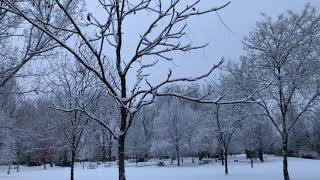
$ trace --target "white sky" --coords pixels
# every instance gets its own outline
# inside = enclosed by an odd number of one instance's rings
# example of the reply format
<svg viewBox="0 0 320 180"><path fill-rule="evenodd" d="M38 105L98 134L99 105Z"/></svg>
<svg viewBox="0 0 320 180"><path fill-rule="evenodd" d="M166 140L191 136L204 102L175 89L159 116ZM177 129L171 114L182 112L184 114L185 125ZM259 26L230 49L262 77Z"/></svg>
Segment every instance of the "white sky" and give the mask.
<svg viewBox="0 0 320 180"><path fill-rule="evenodd" d="M241 42L246 35L255 28L256 21L258 21L261 17L261 13L265 13L269 16L276 17L282 13L286 13L287 10L292 10L296 12L301 12L305 4L309 2L320 10L320 0L313 0L309 1L303 0L231 0L231 4L227 7L219 12L220 16L227 25L232 31L231 33L218 19L217 15L213 14L204 17L200 17L196 22L190 24L193 38L201 42L209 42L210 44L207 48L202 51L197 52L183 58L177 60L177 64L179 64L178 72L187 75L192 72L198 73L207 69L222 56L228 59L237 60L240 55L243 54ZM208 4L214 4L222 0L204 0Z"/></svg>
<svg viewBox="0 0 320 180"><path fill-rule="evenodd" d="M243 54L241 41L248 33L254 29L256 21L258 21L261 17L261 13L264 13L271 17L275 17L282 13L286 13L287 10L292 10L296 12L301 12L306 3L310 2L312 6L317 7L320 11L320 0L242 0L231 0L231 4L218 12L224 23L231 29L232 33L223 25L215 13L199 17L194 18L188 22L188 30L190 39L196 44L209 43L209 46L204 49L195 51L191 53L181 54L174 55L174 64L169 64L176 76L192 76L206 72L222 57L228 59L237 60L239 56ZM140 37L132 32L138 29L138 33L141 29L144 33L144 28L149 17L141 16L135 19L130 19L126 22L127 28L125 32L127 36L126 42L130 44ZM158 68L153 70L151 77L156 81L164 79L168 71L168 65L160 65ZM96 18L104 18L105 16L103 11L99 11L97 8L96 0L86 0L88 5L88 9ZM227 0L202 0L201 3L202 8L215 7L228 2ZM133 84L135 77L134 75L133 77L129 78L129 84ZM129 53L131 46L124 49L124 53Z"/></svg>
<svg viewBox="0 0 320 180"><path fill-rule="evenodd" d="M221 22L215 13L208 15L194 18L188 23L190 39L197 44L202 43L210 43L209 46L204 49L182 55L176 55L173 67L174 72L179 76L191 76L205 72L222 57L228 59L237 60L240 55L243 54L241 41L248 33L254 29L256 21L258 21L261 17L261 13L265 13L269 16L275 17L282 13L286 13L287 10L292 10L299 13L304 7L305 4L309 2L314 6L320 9L320 0L313 0L309 1L305 0L231 0L231 4L219 12L219 14L225 23L232 31L231 33ZM225 0L203 0L201 6L206 7L215 7L229 1ZM128 23L132 24L129 29L132 30L138 27L143 27L146 21L141 18ZM156 72L155 78L163 77L163 75L167 73L167 67L161 67L154 72ZM93 1L88 0L88 9L95 8ZM98 11L94 11L93 14L100 15ZM131 41L130 36L129 37L129 41ZM132 37L133 40L136 37Z"/></svg>

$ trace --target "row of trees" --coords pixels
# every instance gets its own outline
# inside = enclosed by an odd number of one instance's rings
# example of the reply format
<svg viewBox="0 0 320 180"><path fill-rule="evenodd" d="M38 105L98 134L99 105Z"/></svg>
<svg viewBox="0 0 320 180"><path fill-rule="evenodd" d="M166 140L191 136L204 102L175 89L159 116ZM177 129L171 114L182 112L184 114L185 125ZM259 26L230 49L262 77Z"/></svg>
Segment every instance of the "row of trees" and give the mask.
<svg viewBox="0 0 320 180"><path fill-rule="evenodd" d="M200 10L201 1L186 2L181 0L163 1L144 0L133 3L123 0L98 1L98 9L104 12L104 17L85 11L85 1L77 0L20 1L2 0L0 4L1 24L0 42L4 49L1 55L0 87L4 98L10 98L3 101L3 117L8 126L4 126L5 142L14 142L14 146L5 146L15 149L16 158L20 159L21 153L33 153L20 151L23 142L28 142L27 149L41 150L42 162L47 161L49 155L70 152L72 165L71 177L73 180L73 163L81 151L92 154L92 148L102 151L101 156L105 159L112 159L113 146L117 145L117 157L119 161L119 180L125 180L125 159L129 150L138 155L142 148L146 156L162 155L165 149L172 149L180 165L180 156L191 155L204 148L211 149L210 142L218 145L225 158L225 172L228 173L227 160L233 137L239 132L246 142L239 141L251 150L258 141L260 148L271 144L260 134L262 127L267 127L271 124L273 128L263 128L266 134L281 138L284 180L289 180L288 166L289 138L292 131L297 131L306 123L315 123L314 130L307 124L302 132L303 136L313 137L310 148L316 151L319 146L314 142L319 135L310 136L311 133L318 133L316 120L319 96L320 42L320 17L318 12L308 4L302 13L289 12L274 20L267 17L257 24L257 28L244 39L245 54L238 63L230 63L223 67L227 73L223 74L221 80L206 85L183 88L180 82L194 82L208 77L222 65L223 61L218 62L208 72L196 77L188 78L175 78L170 68L162 80L156 82L151 79L150 73L160 62L173 60L177 53L204 48L205 45L193 46L188 39L187 23L189 19L214 12L226 7L229 3L216 8ZM26 90L17 86L17 78L27 76L18 72L31 60L49 60L46 66L54 72L40 78L40 89L48 94L32 99L33 103L22 103L16 95L31 92L39 93L39 89ZM136 33L137 40L134 44L124 40L133 32L126 27L126 22L136 18L145 17L146 13L150 18L145 29ZM17 141L19 132L32 141ZM28 124L26 119L34 120L33 116L39 116L36 123ZM13 40L23 40L24 44L15 45ZM310 138L296 138L297 141L311 141ZM168 140L162 143L154 143L164 139ZM129 78L135 80L131 83L127 82ZM94 131L97 135L89 136ZM21 160L10 160L15 163ZM138 145L143 142L143 148ZM60 61L53 63L53 59Z"/></svg>
<svg viewBox="0 0 320 180"><path fill-rule="evenodd" d="M26 164L36 162L41 162L45 168L47 163L71 162L71 176L73 176L74 163L81 161L111 161L117 158L117 141L111 133L105 130L103 126L113 127L114 132L118 131L119 119L116 115L117 104L110 96L106 96L90 77L85 75L79 69L73 72L73 68L64 63L52 78L45 78L49 89L53 89L49 93L30 100L29 98L11 102L17 108L11 112L2 112L8 114L2 118L11 117L11 119L3 119L7 126L7 130L1 131L2 141L2 163L11 164ZM156 99L154 104L141 110L134 120L126 141L125 158L132 159L169 158L176 159L178 167L185 157L197 157L203 153L224 157L225 173L228 174L228 154L244 153L246 149L252 151L260 150L265 153L282 154L281 137L268 119L263 115L263 109L255 103L216 105L201 104L170 97L161 97ZM319 115L314 111L310 111L293 129L294 133L290 135L291 140L288 146L289 155L311 158L316 158L320 150L318 142L319 124L317 119ZM187 92L191 90L198 89L197 85L189 86L178 85L170 87L171 91L178 93ZM91 111L90 115L80 109L70 112L64 110L73 105L80 106L79 102ZM3 106L1 108L10 110L10 106ZM193 94L201 94L200 90ZM99 118L99 121L91 118Z"/></svg>

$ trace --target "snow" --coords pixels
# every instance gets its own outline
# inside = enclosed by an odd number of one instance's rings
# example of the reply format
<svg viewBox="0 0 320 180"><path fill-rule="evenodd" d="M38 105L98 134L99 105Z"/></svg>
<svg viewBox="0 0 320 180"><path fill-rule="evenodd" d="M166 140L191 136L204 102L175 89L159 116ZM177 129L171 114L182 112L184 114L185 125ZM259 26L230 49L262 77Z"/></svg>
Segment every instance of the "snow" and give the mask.
<svg viewBox="0 0 320 180"><path fill-rule="evenodd" d="M126 170L128 180L190 180L210 180L214 179L219 180L282 180L282 162L281 158L269 157L264 164L256 161L252 170L249 161L245 160L241 160L238 162L229 161L230 167L229 168L230 175L224 175L224 170L220 163L205 165L192 164L190 159L186 160L182 167L177 167L167 162L165 167L159 167L154 164L157 162L150 162L147 164L139 164L139 166L128 163ZM38 180L42 179L51 180L69 180L69 168L63 168L55 167L44 170L40 167L21 167L21 171L17 174L14 169L10 175L6 175L7 167L3 166L0 169L0 180ZM310 160L294 158L289 158L289 165L291 180L320 180L320 172L318 169L320 166L320 160ZM117 167L113 166L109 168L106 168L102 165L95 169L82 169L82 165L78 164L75 173L76 173L75 180L82 180L117 179Z"/></svg>

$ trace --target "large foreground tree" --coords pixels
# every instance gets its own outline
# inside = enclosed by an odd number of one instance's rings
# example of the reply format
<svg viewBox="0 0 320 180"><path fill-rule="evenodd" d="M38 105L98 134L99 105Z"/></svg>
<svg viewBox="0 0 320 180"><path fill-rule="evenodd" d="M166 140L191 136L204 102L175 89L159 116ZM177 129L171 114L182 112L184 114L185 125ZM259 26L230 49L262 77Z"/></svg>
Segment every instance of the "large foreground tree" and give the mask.
<svg viewBox="0 0 320 180"><path fill-rule="evenodd" d="M186 1L178 0L165 1L161 0L142 0L138 1L116 0L89 1L97 4L97 11L101 11L103 16L93 13L84 11L82 0L77 0L19 1L1 0L0 9L19 16L57 43L72 55L104 85L106 90L118 103L120 111L120 126L115 132L106 124L85 108L79 108L84 112L102 125L113 134L118 143L119 171L119 180L125 180L125 141L127 133L137 112L143 107L152 103L160 88L172 83L183 81L192 82L209 76L222 62L215 65L206 73L197 77L189 78L173 78L171 69L165 78L157 82L150 82L148 77L151 70L161 61L173 61L173 53L186 52L205 47L205 45L193 46L188 39L187 23L189 19L220 10L228 5L228 3L218 7L209 7L200 10L201 0ZM142 31L138 32L133 39L138 40L133 43L126 42L127 34L133 34L132 29L127 28L128 23L134 19L143 18L148 17ZM129 77L136 79L132 86L128 82ZM61 36L57 31L68 34L69 40L65 36ZM34 6L38 6L38 12L34 14ZM125 53L124 48L134 49ZM74 109L65 109L65 111L74 111ZM75 3L78 7L72 7Z"/></svg>

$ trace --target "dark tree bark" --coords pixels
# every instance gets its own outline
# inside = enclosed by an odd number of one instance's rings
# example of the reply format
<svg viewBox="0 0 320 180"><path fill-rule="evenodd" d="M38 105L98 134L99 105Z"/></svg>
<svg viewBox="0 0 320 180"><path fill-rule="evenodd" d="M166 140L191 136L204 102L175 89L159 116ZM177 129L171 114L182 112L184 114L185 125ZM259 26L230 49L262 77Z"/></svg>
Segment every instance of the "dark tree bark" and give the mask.
<svg viewBox="0 0 320 180"><path fill-rule="evenodd" d="M72 150L71 157L71 165L70 176L70 180L74 180L74 163L76 154L75 151Z"/></svg>
<svg viewBox="0 0 320 180"><path fill-rule="evenodd" d="M177 166L180 166L180 154L179 147L176 147L177 163Z"/></svg>
<svg viewBox="0 0 320 180"><path fill-rule="evenodd" d="M255 151L252 150L251 145L251 140L250 143L250 149L249 154L250 152L250 158L251 168L253 168L253 158L255 155Z"/></svg>
<svg viewBox="0 0 320 180"><path fill-rule="evenodd" d="M290 180L290 178L288 170L288 135L286 134L284 134L283 141L283 170L284 180Z"/></svg>
<svg viewBox="0 0 320 180"><path fill-rule="evenodd" d="M253 159L251 154L250 158L251 168L253 168Z"/></svg>
<svg viewBox="0 0 320 180"><path fill-rule="evenodd" d="M263 153L263 149L261 147L258 151L260 161L263 163L264 161Z"/></svg>
<svg viewBox="0 0 320 180"><path fill-rule="evenodd" d="M118 141L118 153L119 165L118 163L119 169L118 168L119 173L119 180L126 180L125 169L125 142L127 123L128 113L126 108L122 107L120 107L121 111L121 121L120 130L123 134L119 136ZM122 97L126 97L126 90L125 83L125 79L122 79Z"/></svg>
<svg viewBox="0 0 320 180"><path fill-rule="evenodd" d="M10 174L11 169L11 165L9 163L7 174Z"/></svg>
<svg viewBox="0 0 320 180"><path fill-rule="evenodd" d="M125 150L124 152L125 148L125 136L123 135L119 137L118 142L119 146L118 144L118 151L119 165L118 163L119 169L118 168L119 173L119 180L126 180L125 171Z"/></svg>
<svg viewBox="0 0 320 180"><path fill-rule="evenodd" d="M224 156L222 151L221 156L221 165L224 166Z"/></svg>
<svg viewBox="0 0 320 180"><path fill-rule="evenodd" d="M226 150L224 153L224 162L225 160L224 164L225 170L225 174L228 175L228 153Z"/></svg>
<svg viewBox="0 0 320 180"><path fill-rule="evenodd" d="M42 159L43 165L43 169L46 170L47 169L46 164L47 160L46 159L46 152L44 152Z"/></svg>

